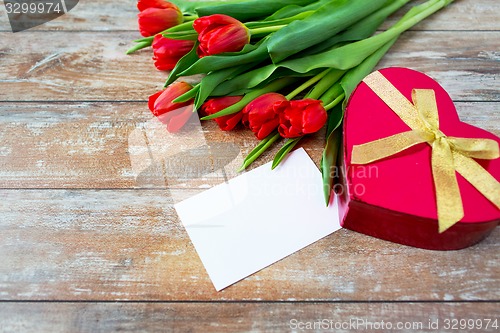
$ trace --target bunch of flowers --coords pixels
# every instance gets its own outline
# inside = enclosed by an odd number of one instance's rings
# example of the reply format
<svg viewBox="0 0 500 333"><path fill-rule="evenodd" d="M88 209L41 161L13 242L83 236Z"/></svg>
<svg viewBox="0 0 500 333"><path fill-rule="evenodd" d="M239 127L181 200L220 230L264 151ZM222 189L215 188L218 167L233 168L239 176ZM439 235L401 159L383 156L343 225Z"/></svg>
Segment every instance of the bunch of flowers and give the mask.
<svg viewBox="0 0 500 333"><path fill-rule="evenodd" d="M454 0L429 0L413 7L395 25L380 33L374 34L387 18L411 0L270 0L192 1L139 0L137 6L139 10L139 29L144 38L137 40L128 54L152 45L154 65L160 70L171 71L163 89L149 97L149 110L173 132L180 130L190 117L200 115L202 120L215 119L221 130L228 131L241 124L251 130L260 141L244 160L242 170L246 168L266 150L281 139L285 140L275 157L272 166L276 167L303 137L326 127L326 143L321 163L325 192L325 201L329 202L338 150L344 103L360 81L369 74L402 33ZM204 75L198 84L193 86L181 81L182 76Z"/></svg>

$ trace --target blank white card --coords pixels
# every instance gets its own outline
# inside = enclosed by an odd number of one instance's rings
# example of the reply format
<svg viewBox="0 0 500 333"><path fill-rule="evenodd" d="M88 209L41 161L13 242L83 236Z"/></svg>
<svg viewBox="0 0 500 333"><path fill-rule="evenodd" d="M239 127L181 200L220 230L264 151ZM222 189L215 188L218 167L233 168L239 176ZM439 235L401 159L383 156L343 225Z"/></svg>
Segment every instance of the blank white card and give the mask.
<svg viewBox="0 0 500 333"><path fill-rule="evenodd" d="M340 228L336 201L327 208L323 196L321 175L314 163L303 149L297 149L277 168L271 171L271 163L264 165L175 205L178 214L215 287L219 291L330 234Z"/></svg>

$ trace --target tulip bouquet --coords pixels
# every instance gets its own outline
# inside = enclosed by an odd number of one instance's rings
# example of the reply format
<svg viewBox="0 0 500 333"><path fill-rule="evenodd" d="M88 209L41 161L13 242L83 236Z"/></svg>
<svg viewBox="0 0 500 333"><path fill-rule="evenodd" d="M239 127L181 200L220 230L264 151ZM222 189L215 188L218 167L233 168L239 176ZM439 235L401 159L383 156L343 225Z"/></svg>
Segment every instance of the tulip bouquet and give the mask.
<svg viewBox="0 0 500 333"><path fill-rule="evenodd" d="M321 162L326 202L329 203L340 137L344 103L360 81L371 71L403 32L452 2L454 0L429 0L414 6L395 24L385 31L374 34L386 18L411 0L271 0L184 1L138 0L140 33L145 37L137 41L128 54L152 45L154 65L160 70L171 71L163 89L149 98L149 107L153 114L166 125L168 132L178 132L189 119L199 113L202 120L216 120L221 130L228 131L241 124L251 130L260 141L245 159L241 169L245 169L267 149L281 139L285 140L275 157L271 167L275 168L300 141L305 136L326 127L326 143ZM193 86L178 80L182 77L203 74L199 83Z"/></svg>

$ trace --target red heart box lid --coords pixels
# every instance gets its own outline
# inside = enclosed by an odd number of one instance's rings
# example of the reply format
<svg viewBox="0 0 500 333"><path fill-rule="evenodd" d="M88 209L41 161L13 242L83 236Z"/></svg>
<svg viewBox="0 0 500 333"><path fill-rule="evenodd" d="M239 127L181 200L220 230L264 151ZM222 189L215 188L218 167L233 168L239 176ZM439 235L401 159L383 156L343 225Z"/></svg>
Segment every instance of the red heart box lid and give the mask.
<svg viewBox="0 0 500 333"><path fill-rule="evenodd" d="M431 146L425 143L417 145L392 156L366 165L351 165L351 157L353 146L363 144L411 130L363 81L352 94L346 108L344 127L344 164L347 176L347 189L350 200L354 200L393 211L424 218L437 219L436 194L433 179L431 163ZM411 102L413 89L433 89L436 96L439 117L440 129L445 135L463 138L485 138L495 140L500 143L500 139L493 134L460 121L452 100L445 90L433 79L422 73L405 68L387 68L378 71L386 78ZM500 210L460 175L456 172L464 209L464 216L460 223L475 223L500 220ZM493 160L475 160L491 174L498 182L500 178L500 159Z"/></svg>

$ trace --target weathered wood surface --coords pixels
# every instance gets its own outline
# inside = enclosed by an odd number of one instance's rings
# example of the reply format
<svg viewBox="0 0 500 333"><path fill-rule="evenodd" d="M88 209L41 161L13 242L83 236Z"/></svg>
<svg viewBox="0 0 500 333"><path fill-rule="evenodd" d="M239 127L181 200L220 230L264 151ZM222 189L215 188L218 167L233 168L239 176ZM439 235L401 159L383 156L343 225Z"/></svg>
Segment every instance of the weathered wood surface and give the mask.
<svg viewBox="0 0 500 333"><path fill-rule="evenodd" d="M172 206L173 201L167 191L99 190L0 190L2 217L0 251L2 262L0 266L0 298L14 300L24 299L103 300L129 299L140 300L318 300L500 300L500 292L498 288L500 237L500 229L477 246L457 252L433 252L385 242L345 230L340 231L219 293L215 291ZM183 197L188 197L199 191L186 191Z"/></svg>
<svg viewBox="0 0 500 333"><path fill-rule="evenodd" d="M0 33L2 65L0 69L0 101L114 101L145 100L148 96L161 88L167 75L154 69L149 51L145 50L131 56L124 55L130 40L134 39L134 32L58 32L27 31L22 33L23 39L19 35L6 32ZM497 80L500 72L499 65L500 31L479 32L475 31L452 32L448 31L413 31L403 35L380 65L384 67L393 66L403 66L426 72L442 84L454 100L499 101L500 97ZM467 45L459 49L457 45ZM188 78L192 82L197 78Z"/></svg>
<svg viewBox="0 0 500 333"><path fill-rule="evenodd" d="M112 332L215 332L278 332L335 332L339 333L356 331L375 332L387 332L391 331L380 327L393 327L394 332L498 332L492 325L486 329L486 318L494 318L498 316L498 304L478 303L454 304L416 303L401 304L397 303L318 304L290 303L223 303L138 303L119 304L85 303L44 304L36 303L16 303L0 304L0 329L9 332L37 333L43 331L56 333L61 332L72 332L91 333L107 331ZM469 319L482 320L483 329L444 330L449 319ZM397 329L398 325L406 326L410 329ZM33 319L29 322L25 321L26 316ZM307 331L299 328L313 327Z"/></svg>
<svg viewBox="0 0 500 333"><path fill-rule="evenodd" d="M138 12L135 6L136 0L113 1L109 0L81 0L76 7L67 14L43 25L33 28L33 30L50 31L58 30L73 31L80 31L84 30L97 31L137 30L136 16ZM496 0L479 0L475 1L465 0L455 0L452 6L435 15L434 19L425 21L416 26L413 30L456 30L460 31L467 30L496 30L498 26L498 13L500 5ZM424 0L414 0L391 18L383 26L384 30L402 16L404 12L414 4L420 3ZM0 31L11 31L7 18L5 7L0 6ZM140 38L139 32L134 33Z"/></svg>
<svg viewBox="0 0 500 333"><path fill-rule="evenodd" d="M146 152L148 146L165 147L174 140L181 145L185 138L177 135L164 137L155 143L135 142L134 138L148 132L147 127L151 126L166 135L160 124L151 116L145 102L125 103L106 102L102 103L75 102L69 103L13 103L5 102L0 104L0 188L165 188L165 181L158 181L158 172L154 168L138 177L140 173L134 172L133 160L141 159L140 149ZM224 163L233 159L236 152L244 156L258 143L252 133L242 130L228 133L218 130L214 122L205 122L203 136L207 143L214 146L214 153L221 161L213 168L224 167ZM500 115L498 102L459 102L455 104L462 120L500 135ZM304 146L315 162L320 163L323 141L323 132L306 140ZM189 183L190 187L209 184L214 179L208 174L198 176L199 181ZM278 146L255 163L258 165L271 159ZM152 158L151 164L165 156L160 153Z"/></svg>
<svg viewBox="0 0 500 333"><path fill-rule="evenodd" d="M339 321L358 318L374 321L417 322L450 318L464 319L499 318L500 233L497 229L483 242L466 250L442 253L416 249L382 241L343 229L217 294L172 207L173 202L190 196L220 181L217 174L205 174L190 182L165 181L159 168L146 169L137 177L133 158L145 156L140 144L130 139L150 128L152 118L146 106L147 96L161 87L166 74L153 69L150 51L142 51L132 56L123 55L133 39L137 38L134 1L82 0L70 13L35 29L15 34L10 32L4 7L0 5L0 185L0 331L49 332L146 331L280 332L290 330L290 320L313 321L324 318ZM458 0L450 6L403 35L378 67L405 66L426 72L440 82L455 101L461 119L500 135L500 32L498 22L499 1L493 0ZM221 133L211 121L203 125L203 138L222 153L222 164L239 152L244 156L256 143L249 132ZM307 151L318 163L322 147L321 134L303 143ZM268 153L259 163L269 160L275 150ZM396 14L383 29L402 15ZM432 332L424 327L420 332Z"/></svg>

